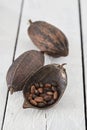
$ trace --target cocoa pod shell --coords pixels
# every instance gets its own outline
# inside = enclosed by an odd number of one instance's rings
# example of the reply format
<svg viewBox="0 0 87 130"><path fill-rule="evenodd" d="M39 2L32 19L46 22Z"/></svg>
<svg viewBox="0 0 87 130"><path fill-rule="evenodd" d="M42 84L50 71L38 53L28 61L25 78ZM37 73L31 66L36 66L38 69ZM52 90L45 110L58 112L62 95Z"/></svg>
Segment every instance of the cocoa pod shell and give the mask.
<svg viewBox="0 0 87 130"><path fill-rule="evenodd" d="M19 56L12 64L9 69L7 73L6 79L7 81L7 85L9 89L11 92L12 93L16 91L18 91L22 90L26 80L28 79L26 78L28 78L42 66L43 66L44 62L44 57L43 53L38 51L33 50L29 50L31 51L28 51Z"/></svg>
<svg viewBox="0 0 87 130"><path fill-rule="evenodd" d="M31 39L36 46L43 52L49 55L54 57L67 56L69 51L68 47L69 45L68 46L68 41L64 33L59 29L52 25L48 23L43 21L39 21L33 22L30 20L30 26L28 28L28 34Z"/></svg>
<svg viewBox="0 0 87 130"><path fill-rule="evenodd" d="M56 90L57 92L58 90L58 96L54 97L57 101L59 101L63 94L66 88L67 84L67 76L65 68L63 66L64 64L61 65L57 64L48 64L50 65L46 65L42 67L29 78L26 83L23 89L24 100L25 98L26 102L30 103L29 102L27 98L26 93L30 92L32 84L39 83L45 84L43 85L46 86L44 85L48 83L51 84L55 84ZM50 105L48 106L52 105L52 103L56 104L55 103L55 101L53 102L48 104ZM38 107L40 106L36 106L30 105L33 107ZM43 107L45 108L49 107L47 106L47 105ZM26 108L28 108L27 106Z"/></svg>

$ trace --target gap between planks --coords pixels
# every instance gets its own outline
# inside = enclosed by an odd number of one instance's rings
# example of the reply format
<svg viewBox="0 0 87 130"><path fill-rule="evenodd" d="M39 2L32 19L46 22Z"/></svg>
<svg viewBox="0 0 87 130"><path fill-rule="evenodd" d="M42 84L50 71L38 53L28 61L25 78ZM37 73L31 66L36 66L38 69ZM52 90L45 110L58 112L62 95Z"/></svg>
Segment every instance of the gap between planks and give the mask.
<svg viewBox="0 0 87 130"><path fill-rule="evenodd" d="M85 124L86 130L87 130L87 126L86 113L86 88L85 75L85 70L84 57L84 53L83 40L83 35L82 22L82 17L81 10L82 12L81 7L81 2L82 1L78 0L78 7L79 15L79 19L80 33L81 47L81 52L82 66L82 74L83 84L83 88L84 102L84 108L85 120Z"/></svg>
<svg viewBox="0 0 87 130"><path fill-rule="evenodd" d="M13 54L12 63L14 62L16 51L18 40L18 39L20 28L22 15L23 10L24 0L22 0L21 3L20 9L19 20L18 19L19 23L18 21L18 26L17 30L15 43L14 48ZM6 100L4 110L2 123L1 128L1 130L3 130L4 123L6 111L8 101L9 95L9 91L8 89L6 96Z"/></svg>

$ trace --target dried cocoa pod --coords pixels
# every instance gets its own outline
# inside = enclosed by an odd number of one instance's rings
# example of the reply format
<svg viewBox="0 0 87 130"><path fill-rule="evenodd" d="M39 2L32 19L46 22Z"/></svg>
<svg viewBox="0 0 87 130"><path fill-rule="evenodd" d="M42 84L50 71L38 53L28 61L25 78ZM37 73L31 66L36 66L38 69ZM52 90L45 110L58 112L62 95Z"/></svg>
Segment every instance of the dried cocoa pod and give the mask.
<svg viewBox="0 0 87 130"><path fill-rule="evenodd" d="M16 91L18 91L22 90L26 80L28 79L26 78L28 78L42 66L43 66L44 62L44 57L43 53L38 51L33 50L29 50L31 51L28 51L19 56L10 67L7 73L6 79L7 81L7 85L9 89L11 92L12 93Z"/></svg>
<svg viewBox="0 0 87 130"><path fill-rule="evenodd" d="M30 20L29 19L30 25L28 28L28 34L34 44L43 52L49 55L54 57L67 56L69 51L68 46L68 41L64 33L59 29L52 25L48 23L43 21L39 21L33 22Z"/></svg>
<svg viewBox="0 0 87 130"><path fill-rule="evenodd" d="M26 83L23 89L23 93L25 101L23 105L23 108L33 107L34 108L45 108L50 106L54 104L58 101L59 101L63 94L66 88L67 82L67 76L65 68L64 67L63 68L64 64L61 65L57 64L48 64L50 65L46 65L42 67L29 78ZM37 105L32 104L28 99L28 96L27 98L26 93L31 93L31 87L33 83L35 85L37 83L42 83L43 87L41 88L43 88L43 94L40 94L40 92L37 97L35 98L38 100L33 99L39 103L44 102L45 104L40 106L40 105L37 104ZM50 90L48 94L48 89L47 91L45 90L44 92L44 89L47 89L45 86L47 84L51 84L49 85L50 87L51 85ZM40 97L41 98L39 101L38 96ZM28 105L26 105L26 102L28 102ZM40 84L38 87L39 90L40 86ZM54 86L55 88L55 89L53 88ZM49 100L48 98L49 96Z"/></svg>

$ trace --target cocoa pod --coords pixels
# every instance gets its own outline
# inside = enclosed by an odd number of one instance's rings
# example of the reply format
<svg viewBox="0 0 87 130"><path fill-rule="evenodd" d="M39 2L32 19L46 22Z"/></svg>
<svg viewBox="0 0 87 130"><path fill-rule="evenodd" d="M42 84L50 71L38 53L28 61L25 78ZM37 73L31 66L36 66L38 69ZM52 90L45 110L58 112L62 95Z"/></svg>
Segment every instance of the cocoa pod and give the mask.
<svg viewBox="0 0 87 130"><path fill-rule="evenodd" d="M43 66L44 62L44 57L43 53L38 51L32 50L30 51L28 51L19 56L13 63L10 67L7 73L6 79L7 81L7 85L9 89L11 92L12 93L16 91L18 91L22 90L26 80L28 79L26 78L28 78L42 66Z"/></svg>
<svg viewBox="0 0 87 130"><path fill-rule="evenodd" d="M52 91L56 92L54 91L56 91L56 87L52 86Z"/></svg>
<svg viewBox="0 0 87 130"><path fill-rule="evenodd" d="M48 64L50 65L46 65L42 67L29 78L26 83L23 89L23 94L26 102L30 103L32 107L42 108L42 106L45 108L50 106L51 105L55 104L56 102L60 100L66 88L67 82L67 76L65 68L64 67L63 68L64 64L61 65L57 64ZM36 81L38 84L41 83L43 84L43 94L40 94L39 92L38 97L35 98L37 99L34 98L35 101L39 103L40 102L44 102L45 100L46 104L42 105L43 106L37 105L36 106L32 104L28 101L28 96L27 98L26 93L29 93L27 92L31 93L31 87L33 83L35 86ZM44 89L49 89L45 87L46 84L50 84L49 86L51 85L50 89L49 87L50 91ZM48 98L52 97L53 98L49 99L50 100L46 102L46 100L48 100L46 96L46 95L50 97ZM51 86L54 84L56 86ZM51 87L55 87L55 89L53 88ZM28 106L25 108L28 108L29 104ZM38 90L40 87L39 85L39 87ZM38 98L39 97L41 98Z"/></svg>
<svg viewBox="0 0 87 130"><path fill-rule="evenodd" d="M68 47L69 45L68 46L68 41L64 33L59 29L52 25L48 23L43 21L39 21L33 22L30 20L29 19L30 25L28 28L28 34L34 44L43 52L49 55L54 57L67 56L69 51Z"/></svg>

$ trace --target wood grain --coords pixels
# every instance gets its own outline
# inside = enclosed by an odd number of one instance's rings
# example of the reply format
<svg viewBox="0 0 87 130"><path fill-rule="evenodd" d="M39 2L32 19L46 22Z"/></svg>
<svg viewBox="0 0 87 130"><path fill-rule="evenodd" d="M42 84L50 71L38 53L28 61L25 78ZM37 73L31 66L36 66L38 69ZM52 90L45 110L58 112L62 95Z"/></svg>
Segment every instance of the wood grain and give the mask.
<svg viewBox="0 0 87 130"><path fill-rule="evenodd" d="M54 110L47 110L47 129L50 130L54 129L54 125L56 130L59 128L61 128L61 130L67 129L68 130L75 130L79 129L79 130L83 129L85 130L85 124L84 107L84 100L83 89L82 72L82 67L81 52L81 48L80 33L79 20L78 5L78 1L72 0L74 1L69 1L65 3L64 2L64 7L62 3L63 1L60 2L58 7L60 6L62 7L57 9L59 10L57 14L57 16L61 12L61 17L65 17L65 20L61 22L59 18L58 21L60 26L64 28L64 30L67 35L69 42L69 56L66 58L61 58L57 61L67 63L67 67L66 65L68 76L68 85L63 97L62 98L59 103L60 104L54 105L56 106L52 109ZM52 62L56 62L55 58Z"/></svg>

